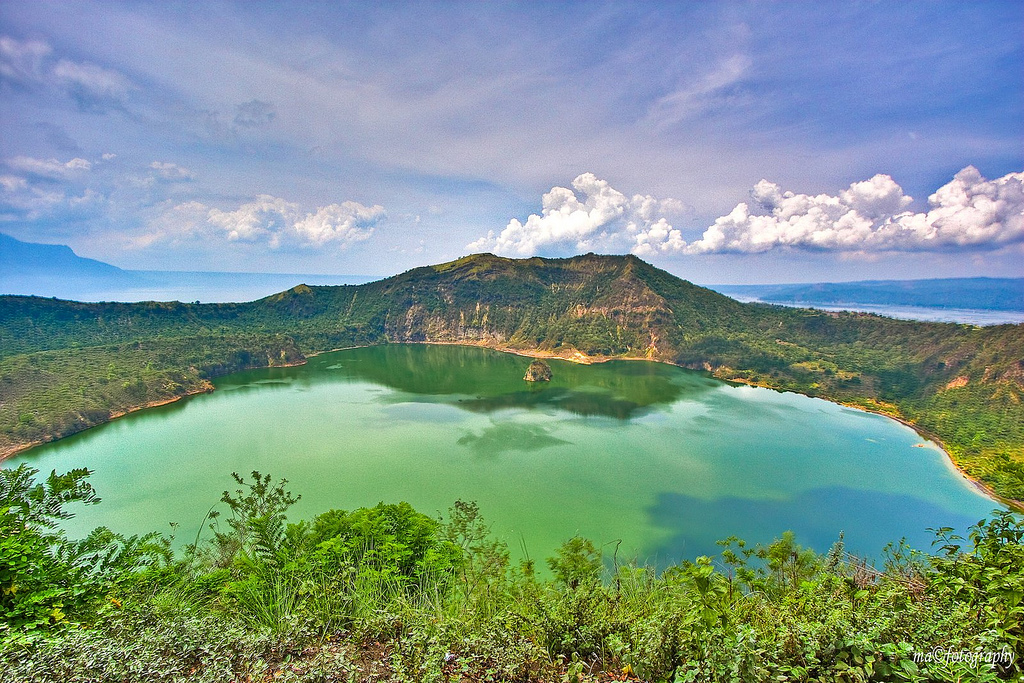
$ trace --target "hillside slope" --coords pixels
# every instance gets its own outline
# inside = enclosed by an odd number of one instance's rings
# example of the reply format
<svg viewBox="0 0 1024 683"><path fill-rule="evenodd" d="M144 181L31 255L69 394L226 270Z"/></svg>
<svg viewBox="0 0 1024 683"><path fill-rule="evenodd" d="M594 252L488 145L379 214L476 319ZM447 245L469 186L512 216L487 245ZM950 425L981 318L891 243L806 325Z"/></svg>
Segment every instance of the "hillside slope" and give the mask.
<svg viewBox="0 0 1024 683"><path fill-rule="evenodd" d="M467 343L536 354L579 359L611 357L645 358L713 372L717 377L795 391L850 403L905 419L940 437L963 469L1006 497L1024 498L1024 326L973 327L961 325L899 321L866 314L824 312L742 303L677 278L634 257L585 255L568 259L506 259L485 254L415 269L388 279L357 286L299 287L254 302L233 304L115 303L88 304L30 297L0 297L0 452L11 452L26 444L55 438L141 406L208 389L208 379L241 368L300 362L305 354L356 345L404 342Z"/></svg>

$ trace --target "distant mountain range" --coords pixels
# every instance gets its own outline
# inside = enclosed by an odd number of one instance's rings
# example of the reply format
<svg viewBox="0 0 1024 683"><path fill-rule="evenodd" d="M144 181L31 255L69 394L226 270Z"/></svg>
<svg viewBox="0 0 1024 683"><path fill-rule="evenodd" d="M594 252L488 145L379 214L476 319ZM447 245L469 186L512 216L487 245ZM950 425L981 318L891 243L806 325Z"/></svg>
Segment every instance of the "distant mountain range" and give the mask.
<svg viewBox="0 0 1024 683"><path fill-rule="evenodd" d="M0 232L0 281L5 284L18 278L58 277L67 278L118 279L130 277L127 272L115 266L96 260L77 256L70 247L63 245L23 242Z"/></svg>
<svg viewBox="0 0 1024 683"><path fill-rule="evenodd" d="M0 232L0 293L76 298L85 292L100 290L124 291L138 285L138 278L133 273L104 262L78 256L69 246L24 242Z"/></svg>
<svg viewBox="0 0 1024 683"><path fill-rule="evenodd" d="M103 262L77 256L69 246L23 242L0 232L0 294L30 295L82 301L202 301L206 302L251 301L302 283L313 285L357 284L376 279L368 276L263 273L164 271L125 270Z"/></svg>
<svg viewBox="0 0 1024 683"><path fill-rule="evenodd" d="M182 300L225 301L234 293L244 298L232 300L250 300L300 284L356 284L371 281L371 277L237 273L182 273L171 271L145 271L125 270L97 260L79 257L69 246L24 242L0 233L0 294L32 295L84 300L113 300L126 301L178 299ZM874 280L834 283L747 285L706 285L710 289L738 299L800 306L899 306L1024 312L1024 278L987 278L981 277L914 280Z"/></svg>
<svg viewBox="0 0 1024 683"><path fill-rule="evenodd" d="M877 280L831 283L760 285L710 285L711 289L730 296L747 298L765 302L813 306L819 304L838 306L845 304L891 306L908 306L1006 311L1024 311L1024 278L994 278L980 277L913 280Z"/></svg>

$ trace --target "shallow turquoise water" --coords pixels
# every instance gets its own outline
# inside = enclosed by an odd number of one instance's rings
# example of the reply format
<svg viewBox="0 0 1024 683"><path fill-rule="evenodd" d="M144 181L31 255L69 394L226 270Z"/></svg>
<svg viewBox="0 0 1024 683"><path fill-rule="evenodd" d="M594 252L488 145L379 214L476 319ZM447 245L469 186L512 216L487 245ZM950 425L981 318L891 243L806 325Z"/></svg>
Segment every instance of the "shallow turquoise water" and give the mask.
<svg viewBox="0 0 1024 683"><path fill-rule="evenodd" d="M536 386L521 380L530 359L479 348L423 345L392 345L322 354L300 367L244 372L218 380L216 392L134 414L7 461L4 468L27 462L43 471L88 467L104 503L84 510L66 526L76 536L101 523L127 534L166 529L175 521L178 542L191 542L223 490L235 487L229 473L257 470L289 479L289 489L302 495L292 517L308 517L332 507L348 509L404 499L427 514L444 513L456 499L474 500L515 553L541 558L577 532L605 545L622 540L619 555L663 563L718 551L714 541L732 535L763 543L792 528L799 542L824 552L843 530L848 549L877 557L886 543L905 536L912 545L927 550L932 538L926 527L966 527L997 507L954 470L940 450L903 425L888 419L795 394L723 383L698 373L656 363L623 361L587 366L552 360L553 382Z"/></svg>

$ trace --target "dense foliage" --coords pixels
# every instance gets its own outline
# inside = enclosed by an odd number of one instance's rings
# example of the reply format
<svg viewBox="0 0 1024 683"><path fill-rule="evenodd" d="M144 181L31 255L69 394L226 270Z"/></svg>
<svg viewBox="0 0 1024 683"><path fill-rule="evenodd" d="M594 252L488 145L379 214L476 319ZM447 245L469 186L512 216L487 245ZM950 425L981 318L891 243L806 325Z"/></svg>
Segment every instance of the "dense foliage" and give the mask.
<svg viewBox="0 0 1024 683"><path fill-rule="evenodd" d="M210 534L172 555L167 538L126 539L99 529L83 541L71 541L53 527L72 504L97 502L84 469L34 482L35 471L25 466L0 472L0 583L0 681L452 680L585 681L1019 681L1024 671L1024 521L1000 510L972 528L966 540L937 529L937 555L925 555L898 545L887 548L881 570L844 552L841 538L825 556L801 548L789 532L768 546L749 548L736 538L724 540L721 558L700 557L661 572L626 562L581 538L568 539L547 562L549 573L542 576L529 558L513 566L507 546L490 535L476 504L457 502L444 519L431 519L401 502L352 511L330 510L307 522L287 523L286 512L297 498L267 475L235 476L237 489L222 496L222 516L211 512Z"/></svg>
<svg viewBox="0 0 1024 683"><path fill-rule="evenodd" d="M80 303L30 297L0 297L0 453L58 437L104 421L127 410L208 389L208 379L241 368L301 362L304 355L348 346L402 342L466 343L569 357L632 357L664 361L714 373L717 377L819 396L898 416L939 437L964 470L1007 498L1024 498L1024 324L989 327L901 321L865 314L845 314L741 303L672 276L634 257L588 255L569 259L508 259L481 254L358 286L298 287L256 302L232 304L137 303Z"/></svg>
<svg viewBox="0 0 1024 683"><path fill-rule="evenodd" d="M69 541L57 524L72 515L65 507L71 503L96 504L99 500L86 478L90 472L81 468L58 476L54 471L43 483L34 482L35 470L23 466L13 470L0 470L0 609L8 629L16 636L28 635L72 619L87 619L93 612L96 596L112 589L154 558L168 555L167 545L156 534L126 538L100 527L82 541Z"/></svg>

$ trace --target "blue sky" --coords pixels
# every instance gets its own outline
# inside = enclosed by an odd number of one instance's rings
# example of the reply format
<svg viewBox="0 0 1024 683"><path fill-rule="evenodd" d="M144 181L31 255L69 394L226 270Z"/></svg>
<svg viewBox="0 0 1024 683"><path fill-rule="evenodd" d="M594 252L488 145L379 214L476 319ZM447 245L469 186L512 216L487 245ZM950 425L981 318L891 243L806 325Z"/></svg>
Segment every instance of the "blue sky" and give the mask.
<svg viewBox="0 0 1024 683"><path fill-rule="evenodd" d="M697 283L727 283L1024 274L1024 2L454 3L279 3L61 2L4 0L0 13L0 230L23 240L70 244L78 253L128 268L367 274L389 274L483 250L514 256L631 252Z"/></svg>

